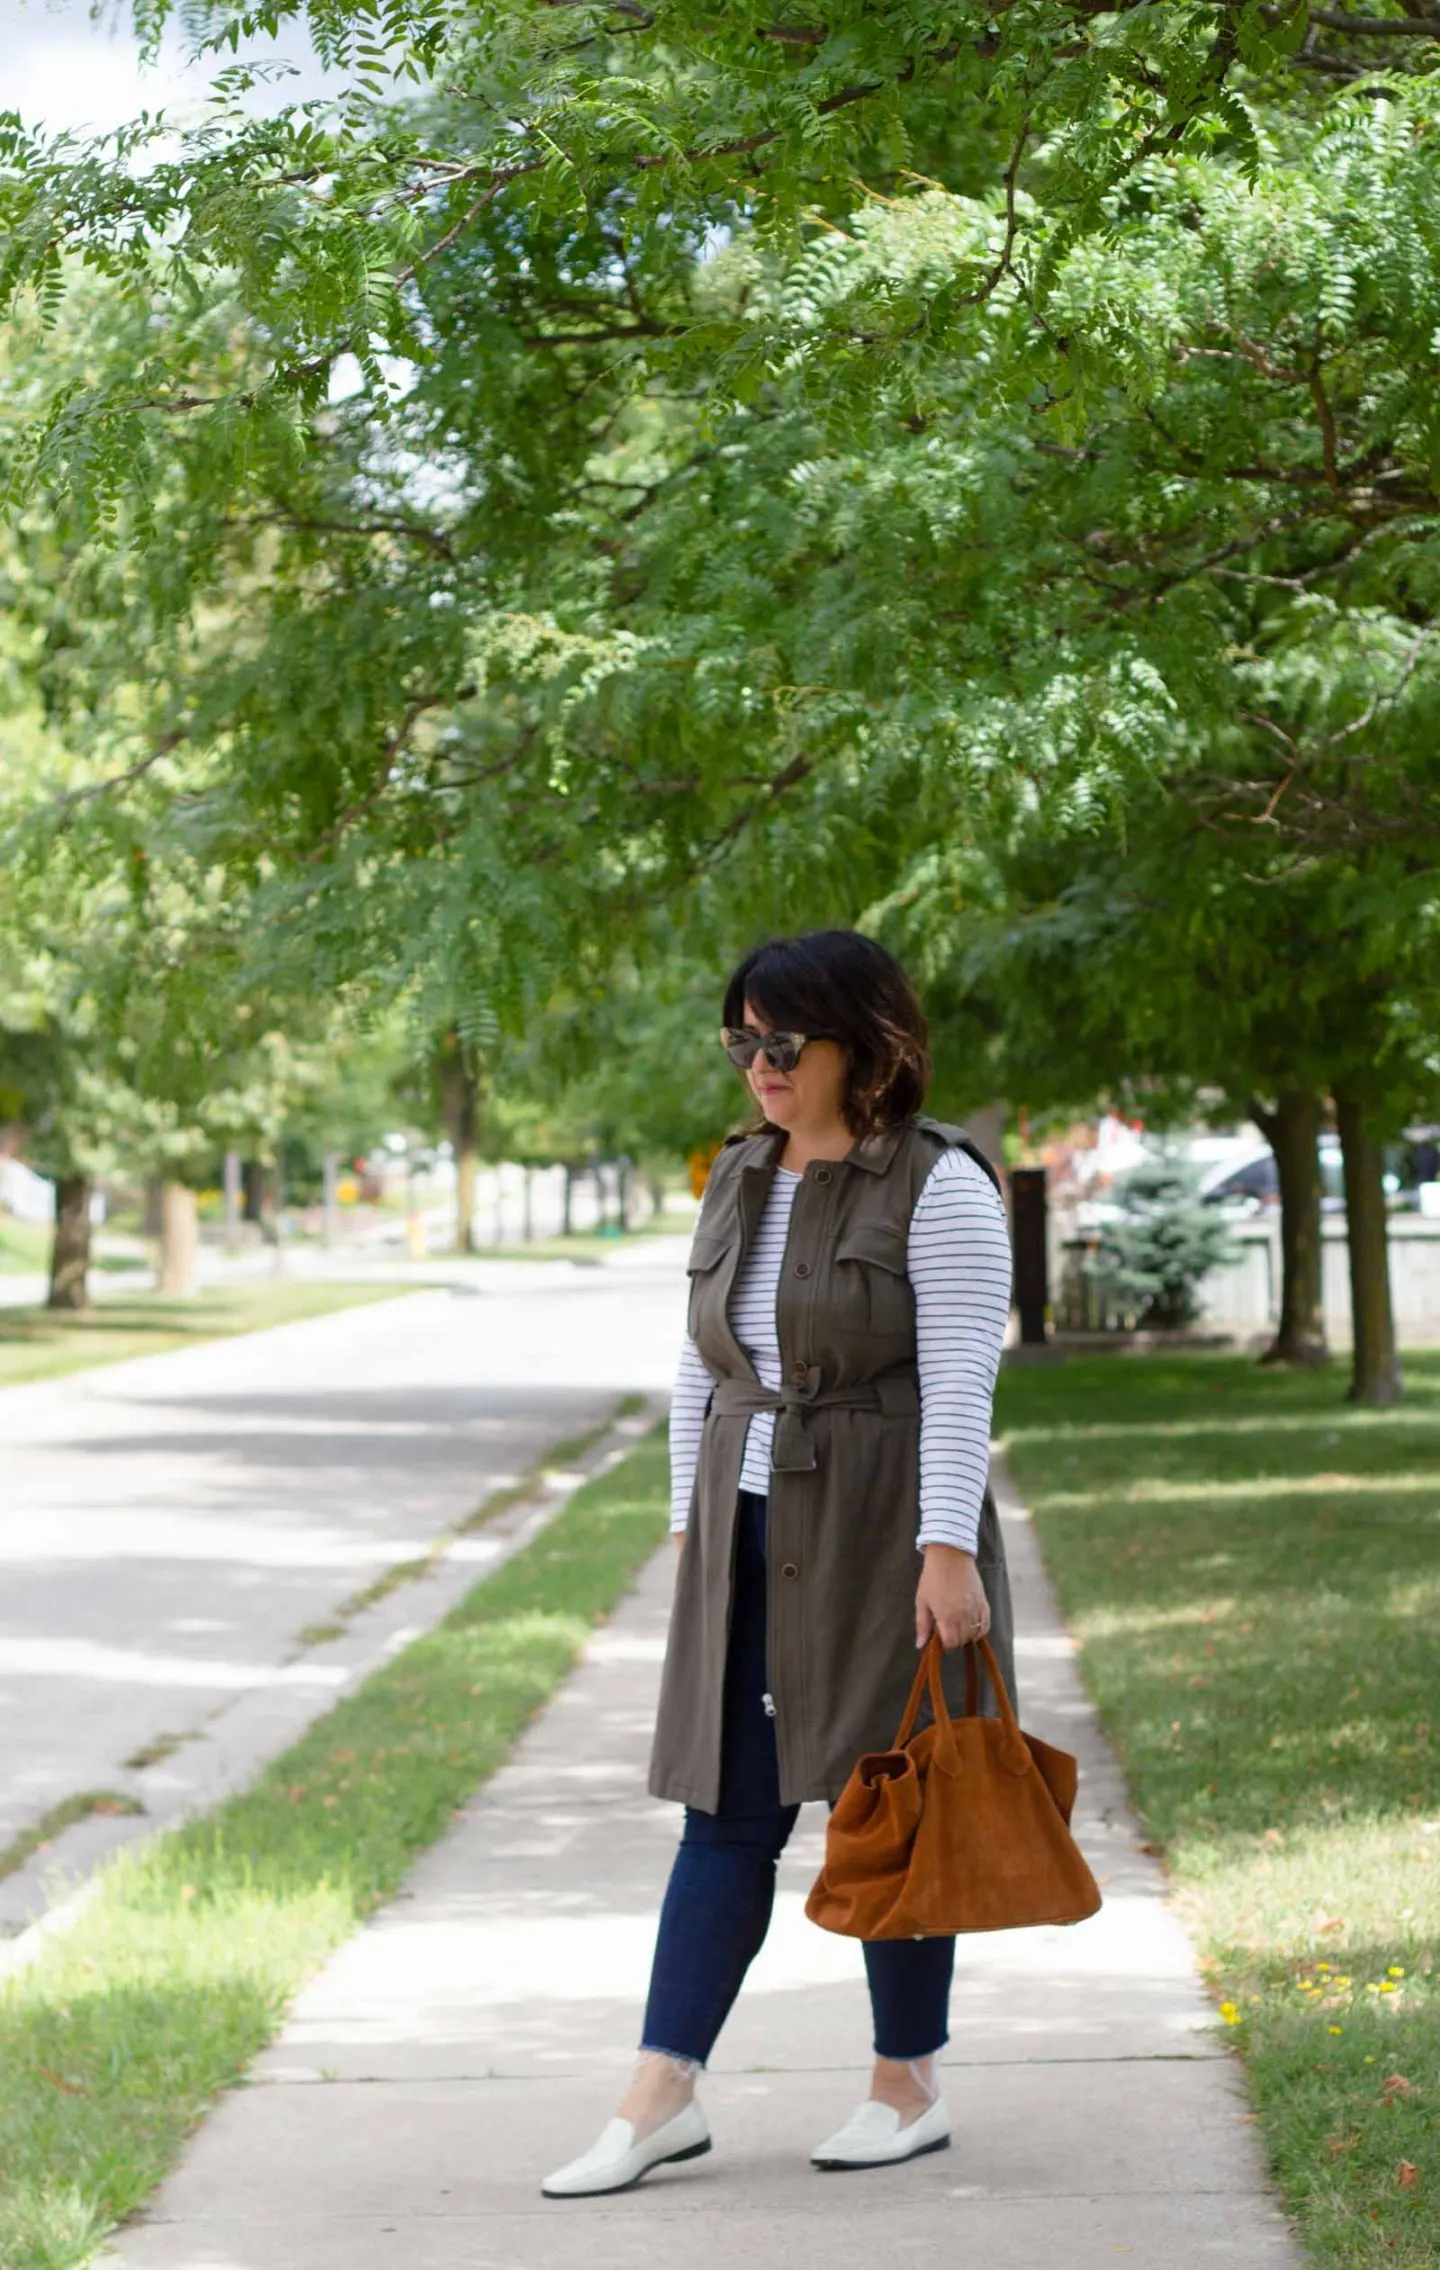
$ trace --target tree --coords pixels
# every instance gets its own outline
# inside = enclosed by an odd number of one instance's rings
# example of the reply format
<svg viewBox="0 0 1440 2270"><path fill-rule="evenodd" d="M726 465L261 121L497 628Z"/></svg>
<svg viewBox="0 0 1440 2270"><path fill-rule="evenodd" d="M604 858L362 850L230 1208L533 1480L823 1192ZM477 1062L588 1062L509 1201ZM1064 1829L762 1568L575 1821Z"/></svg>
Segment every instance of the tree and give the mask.
<svg viewBox="0 0 1440 2270"><path fill-rule="evenodd" d="M1104 1226L1096 1270L1135 1310L1139 1325L1171 1330L1190 1324L1199 1313L1198 1286L1211 1269L1234 1255L1227 1225L1195 1199L1194 1178L1170 1159L1159 1159L1131 1170L1122 1188L1122 1218Z"/></svg>
<svg viewBox="0 0 1440 2270"><path fill-rule="evenodd" d="M112 1167L124 1136L142 1115L137 1100L115 1073L97 1068L90 1003L73 988L73 976L52 963L31 963L22 975L5 968L9 957L0 948L0 1068L11 1109L24 1130L28 1155L39 1170L55 1179L56 1205L46 1305L67 1312L88 1306L92 1202L97 1180Z"/></svg>
<svg viewBox="0 0 1440 2270"><path fill-rule="evenodd" d="M204 309L204 279L228 271L264 353L214 395L189 384L183 337L144 348L128 387L97 386L46 421L32 452L41 465L85 462L100 485L135 477L152 413L230 426L229 466L286 450L288 424L314 415L337 355L351 353L377 403L390 391L386 356L424 356L416 288L453 247L465 248L490 222L519 237L535 218L583 210L619 221L626 236L677 234L698 246L740 218L792 248L852 208L855 179L901 189L916 155L986 196L986 240L967 246L955 303L982 307L1112 217L1106 200L1157 161L1217 143L1254 166L1260 101L1307 110L1324 87L1431 67L1433 28L1428 18L1361 19L1176 0L1097 13L1085 0L1042 0L1017 14L969 0L834 0L815 22L778 22L768 7L713 10L680 0L652 10L489 0L459 19L444 0L308 0L255 11L227 6L184 19L198 50L223 59L240 33L306 21L321 53L353 73L342 100L248 119L240 102L256 74L233 62L218 80L215 112L159 155L160 120L127 131L99 154L9 129L1 214L10 248L4 280L53 292L65 260L84 259L139 296ZM702 318L679 333L619 299L614 329L649 360L728 362L736 384L749 384L773 352L768 309L737 310L717 337ZM152 49L178 9L146 0L135 22ZM397 103L396 78L425 86L426 100Z"/></svg>
<svg viewBox="0 0 1440 2270"><path fill-rule="evenodd" d="M1016 819L1008 838L919 860L879 915L943 1004L952 998L968 1005L972 1055L992 1088L1038 1108L1083 1109L1099 1097L1158 1126L1205 1112L1231 1118L1268 1109L1258 1098L1298 1097L1308 1127L1310 1171L1282 1175L1284 1276L1281 1326L1318 1312L1318 1195L1314 1141L1321 1098L1363 1081L1371 1130L1389 1134L1412 1112L1433 1109L1434 1073L1425 1034L1434 1020L1433 940L1413 900L1368 876L1330 866L1277 864L1247 875L1230 843L1159 791L1129 807L1126 842L1043 810ZM1369 1160L1371 1212L1350 1244L1358 1323L1350 1392L1357 1400L1386 1400L1385 1361L1364 1329L1363 1299L1383 1301L1387 1278L1378 1154ZM1299 1348L1277 1336L1270 1360L1315 1361L1315 1328Z"/></svg>
<svg viewBox="0 0 1440 2270"><path fill-rule="evenodd" d="M1293 1085L1277 1088L1272 1103L1253 1098L1249 1113L1268 1141L1276 1162L1280 1200L1281 1254L1281 1307L1276 1336L1261 1361L1315 1369L1329 1361L1323 1306L1322 1188L1319 1161L1319 1142L1323 1118L1323 1097L1312 1087Z"/></svg>
<svg viewBox="0 0 1440 2270"><path fill-rule="evenodd" d="M1201 1002L1148 973L1156 1024L1181 1016L1192 1047L1093 1003L1093 1034L1262 1103L1361 1081L1364 1052L1395 1041L1409 986L1372 985L1374 941L1423 933L1435 809L1435 87L1390 79L1384 97L1297 98L1295 72L1345 73L1359 41L1390 60L1408 32L1307 31L1295 66L1185 10L1123 11L1077 53L1048 48L1037 17L988 23L973 54L955 13L842 10L823 38L773 41L748 13L718 26L670 10L663 30L547 10L483 17L434 100L411 114L356 106L332 139L269 125L226 146L233 180L190 145L164 177L146 175L112 288L66 391L43 376L22 401L16 477L44 484L83 441L76 493L124 496L142 442L168 467L145 521L121 529L131 601L163 629L185 699L138 721L116 795L137 766L255 887L266 952L420 1002L442 1032L458 1000L515 1034L562 996L604 984L661 911L702 934L939 903L936 972L954 970L943 894L925 884L956 845L1011 869L1048 839L1116 852L1111 878L1134 930L1145 887L1131 870L1156 798L1202 880L1163 932L1177 958L1189 924L1216 969L1244 973L1246 1014L1205 1031ZM358 214L381 273L397 216L418 232L363 340L336 262ZM14 210L51 229L96 222L91 187L36 165ZM957 980L945 1024L991 1069L1011 1029L993 996L976 1012ZM1356 985L1331 986L1304 926L1338 914L1357 961ZM1291 1174L1287 1241L1302 1353L1309 1193ZM508 72L505 153L458 99ZM358 391L322 401L337 341L362 361ZM261 217L290 255L283 274L246 258ZM531 166L532 102L566 154ZM1379 1126L1406 1083L1394 1064L1366 1109ZM75 686L104 675L103 644L68 661ZM1285 1030L1299 966L1305 1049ZM205 599L222 579L237 602L207 622Z"/></svg>

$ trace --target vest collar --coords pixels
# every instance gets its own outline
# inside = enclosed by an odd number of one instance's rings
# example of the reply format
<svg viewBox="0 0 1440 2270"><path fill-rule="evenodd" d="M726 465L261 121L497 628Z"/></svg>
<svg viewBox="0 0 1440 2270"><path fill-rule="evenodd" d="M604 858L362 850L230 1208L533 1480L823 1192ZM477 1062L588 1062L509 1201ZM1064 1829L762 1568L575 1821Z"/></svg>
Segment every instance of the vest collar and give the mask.
<svg viewBox="0 0 1440 2270"><path fill-rule="evenodd" d="M907 1130L908 1123L902 1122L876 1132L858 1141L846 1156L843 1163L861 1168L869 1173L882 1174L888 1170Z"/></svg>

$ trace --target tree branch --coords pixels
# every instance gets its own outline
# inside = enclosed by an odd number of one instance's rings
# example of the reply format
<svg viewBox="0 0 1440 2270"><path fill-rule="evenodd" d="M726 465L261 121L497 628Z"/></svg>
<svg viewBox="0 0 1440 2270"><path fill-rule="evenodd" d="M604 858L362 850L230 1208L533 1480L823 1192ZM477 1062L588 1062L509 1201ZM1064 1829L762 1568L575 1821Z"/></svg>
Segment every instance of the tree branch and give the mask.
<svg viewBox="0 0 1440 2270"><path fill-rule="evenodd" d="M229 524L238 528L265 526L285 527L301 533L337 534L362 536L387 535L400 536L420 544L453 563L456 555L450 539L437 530L400 518L378 517L362 522L348 522L291 513L282 508L269 512L258 512L234 520Z"/></svg>
<svg viewBox="0 0 1440 2270"><path fill-rule="evenodd" d="M188 728L176 728L164 735L147 754L120 773L60 795L50 801L48 808L56 813L128 786L146 773L157 763L188 739Z"/></svg>
<svg viewBox="0 0 1440 2270"><path fill-rule="evenodd" d="M379 777L366 795L344 809L319 838L307 857L312 862L331 849L355 822L365 817L381 803L390 785L398 761L419 718L429 711L473 696L474 687L463 687L451 693L438 692L415 697L407 707L383 750Z"/></svg>
<svg viewBox="0 0 1440 2270"><path fill-rule="evenodd" d="M1412 38L1440 38L1440 17L1404 17L1388 18L1352 17L1337 11L1311 7L1307 14L1310 25L1351 35ZM1291 20L1280 9L1266 8L1260 12L1268 25L1277 25Z"/></svg>

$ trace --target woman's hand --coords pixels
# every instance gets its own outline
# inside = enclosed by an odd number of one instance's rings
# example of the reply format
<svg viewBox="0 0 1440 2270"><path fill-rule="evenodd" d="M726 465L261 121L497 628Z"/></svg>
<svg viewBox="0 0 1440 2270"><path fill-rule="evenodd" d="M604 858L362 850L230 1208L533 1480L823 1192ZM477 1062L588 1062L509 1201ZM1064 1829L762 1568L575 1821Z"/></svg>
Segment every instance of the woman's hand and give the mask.
<svg viewBox="0 0 1440 2270"><path fill-rule="evenodd" d="M916 1648L923 1648L934 1631L938 1630L944 1649L949 1650L984 1636L990 1628L990 1607L973 1554L941 1543L925 1545L923 1567L916 1595Z"/></svg>

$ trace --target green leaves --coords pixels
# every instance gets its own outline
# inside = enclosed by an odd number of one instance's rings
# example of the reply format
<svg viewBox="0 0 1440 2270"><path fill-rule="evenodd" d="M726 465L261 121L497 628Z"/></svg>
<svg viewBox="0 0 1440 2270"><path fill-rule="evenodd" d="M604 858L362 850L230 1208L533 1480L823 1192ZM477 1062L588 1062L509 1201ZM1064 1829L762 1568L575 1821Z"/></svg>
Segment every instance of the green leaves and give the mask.
<svg viewBox="0 0 1440 2270"><path fill-rule="evenodd" d="M315 44L354 74L342 100L253 119L238 75L204 126L163 149L151 129L94 151L0 142L14 326L0 434L15 525L44 550L25 603L43 646L34 675L84 773L87 858L128 857L127 826L203 906L215 876L247 916L223 948L262 992L389 1002L487 1052L619 966L868 908L1002 1031L1000 969L1027 969L1068 1038L1046 1067L1039 1024L1017 1020L1010 1061L1058 1093L1142 1059L1169 1081L1212 1059L1184 974L1216 906L1345 921L1365 956L1384 926L1340 888L1361 869L1409 909L1435 837L1436 397L1440 286L1435 82L1373 73L1347 95L1345 34L1289 16L1164 1L1099 17L1047 0L1007 8L841 0L812 28L766 8L326 5L305 12ZM216 42L299 19L283 9L206 16ZM1107 994L1089 997L1063 963L1091 936ZM1169 1008L1130 1012L1142 968L1164 970ZM1142 910L1194 868L1171 927ZM1263 1052L1250 1028L1221 1020L1232 1063Z"/></svg>

